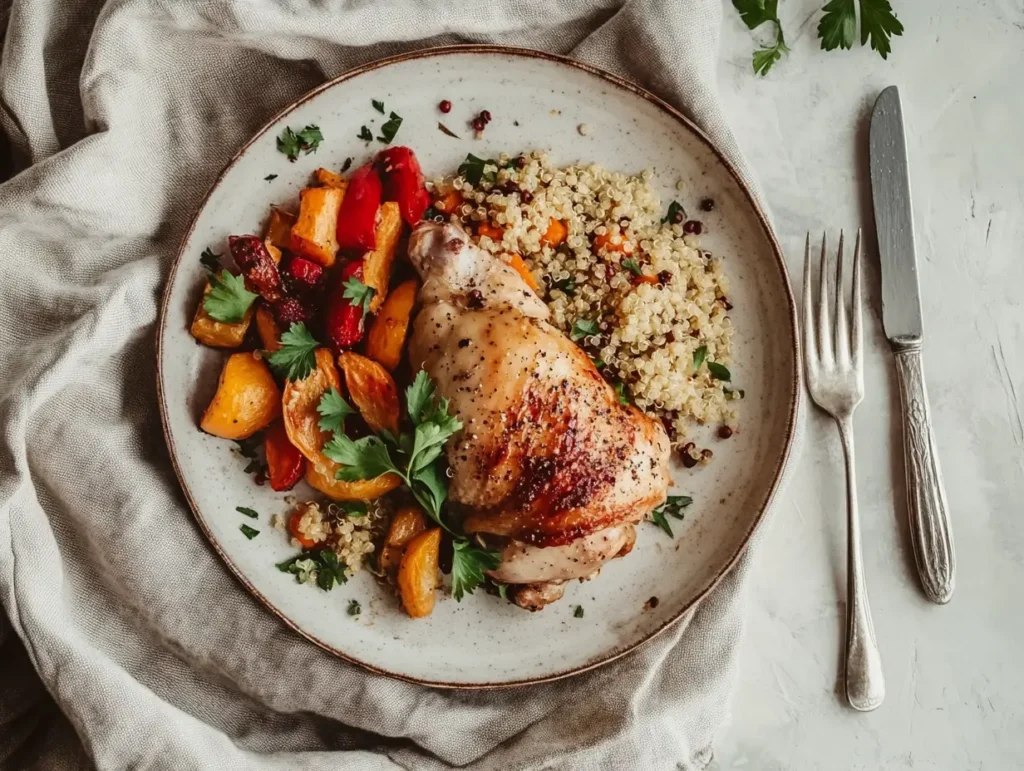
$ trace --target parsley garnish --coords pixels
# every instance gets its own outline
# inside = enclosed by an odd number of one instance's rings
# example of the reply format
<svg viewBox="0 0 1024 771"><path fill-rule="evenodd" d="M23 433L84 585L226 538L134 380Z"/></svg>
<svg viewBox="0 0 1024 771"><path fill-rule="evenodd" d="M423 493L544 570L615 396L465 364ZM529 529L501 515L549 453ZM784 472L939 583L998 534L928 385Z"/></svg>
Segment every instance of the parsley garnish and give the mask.
<svg viewBox="0 0 1024 771"><path fill-rule="evenodd" d="M661 528L669 537L673 537L674 535L666 516L667 515L679 520L684 519L684 514L683 509L692 504L693 500L691 496L668 496L666 502L651 512L651 520Z"/></svg>
<svg viewBox="0 0 1024 771"><path fill-rule="evenodd" d="M666 216L662 219L662 223L671 223L676 224L676 217L677 213L682 213L682 219L686 218L685 208L677 201L673 200L670 204Z"/></svg>
<svg viewBox="0 0 1024 771"><path fill-rule="evenodd" d="M240 527L241 532L250 540L259 535L260 531L253 528L243 523Z"/></svg>
<svg viewBox="0 0 1024 771"><path fill-rule="evenodd" d="M576 281L574 276L570 276L569 278L560 280L553 284L553 289L558 289L569 295L573 295L576 290Z"/></svg>
<svg viewBox="0 0 1024 771"><path fill-rule="evenodd" d="M638 276L642 275L642 270L637 260L633 258L623 259L621 263L622 267L633 273L634 275Z"/></svg>
<svg viewBox="0 0 1024 771"><path fill-rule="evenodd" d="M617 394L619 402L624 405L628 405L631 403L625 389L625 384L620 381L612 385Z"/></svg>
<svg viewBox="0 0 1024 771"><path fill-rule="evenodd" d="M381 135L377 137L378 141L387 144L391 143L398 131L402 123L402 118L392 111L389 120L380 127Z"/></svg>
<svg viewBox="0 0 1024 771"><path fill-rule="evenodd" d="M706 345L702 345L694 351L693 360L693 364L695 373L699 372L701 366L706 359L708 350Z"/></svg>
<svg viewBox="0 0 1024 771"><path fill-rule="evenodd" d="M279 176L276 174L270 174L266 176L265 175L264 180L269 182L277 178Z"/></svg>
<svg viewBox="0 0 1024 771"><path fill-rule="evenodd" d="M344 174L346 172L350 169L353 162L353 157L347 157L342 165L341 170L340 168L340 173Z"/></svg>
<svg viewBox="0 0 1024 771"><path fill-rule="evenodd" d="M358 138L367 142L372 141L373 135L369 128L363 125L357 137Z"/></svg>
<svg viewBox="0 0 1024 771"><path fill-rule="evenodd" d="M236 511L248 517L255 519L259 516L257 512L251 508L238 506L240 507L236 507Z"/></svg>
<svg viewBox="0 0 1024 771"><path fill-rule="evenodd" d="M861 35L861 46L870 41L871 48L879 53L884 60L891 51L891 35L901 36L904 30L903 26L893 13L889 0L859 0ZM832 0L823 7L823 14L818 26L818 32L822 50L833 50L838 47L849 50L854 42L856 26L856 13L853 0Z"/></svg>
<svg viewBox="0 0 1024 771"><path fill-rule="evenodd" d="M708 369L713 378L718 380L727 382L731 380L731 373L727 367L717 362L709 361L707 364Z"/></svg>
<svg viewBox="0 0 1024 771"><path fill-rule="evenodd" d="M458 175L464 178L473 185L479 184L483 178L492 183L496 177L496 172L485 172L484 170L487 165L497 165L496 161L492 159L482 159L470 153L458 168Z"/></svg>
<svg viewBox="0 0 1024 771"><path fill-rule="evenodd" d="M266 353L265 357L272 369L280 375L290 380L305 379L316 367L315 351L319 346L318 341L313 338L303 323L292 324L288 330L281 335L280 341L281 347L277 351Z"/></svg>
<svg viewBox="0 0 1024 771"><path fill-rule="evenodd" d="M361 517L367 515L369 510L368 503L361 501L350 501L346 502L341 502L338 504L348 517Z"/></svg>
<svg viewBox="0 0 1024 771"><path fill-rule="evenodd" d="M582 605L576 605L573 615L576 618L584 618L584 609Z"/></svg>
<svg viewBox="0 0 1024 771"><path fill-rule="evenodd" d="M452 586L452 594L456 601L460 601L466 593L473 593L474 589L484 580L484 570L492 570L498 567L501 561L499 552L482 548L468 540L456 539L453 543Z"/></svg>
<svg viewBox="0 0 1024 771"><path fill-rule="evenodd" d="M371 100L373 108L382 114L385 114L384 104L382 101L376 100Z"/></svg>
<svg viewBox="0 0 1024 771"><path fill-rule="evenodd" d="M286 155L290 161L294 162L301 152L307 154L315 152L323 139L322 133L317 125L308 125L297 132L287 126L277 140L277 149Z"/></svg>
<svg viewBox="0 0 1024 771"><path fill-rule="evenodd" d="M752 65L755 73L763 76L781 58L782 54L789 50L785 44L784 35L781 23L778 17L778 0L733 0L733 5L739 12L742 19L751 31L766 22L774 24L775 28L775 41L773 45L763 47L754 52L752 59Z"/></svg>
<svg viewBox="0 0 1024 771"><path fill-rule="evenodd" d="M361 611L360 603L355 599L349 601L347 612L348 616L356 616L360 615Z"/></svg>
<svg viewBox="0 0 1024 771"><path fill-rule="evenodd" d="M328 548L315 552L315 560L318 564L316 582L319 587L325 591L330 591L336 585L345 583L347 580L345 563L339 561L337 555Z"/></svg>
<svg viewBox="0 0 1024 771"><path fill-rule="evenodd" d="M343 285L344 289L343 297L352 301L352 305L362 307L364 313L368 313L371 302L376 293L375 289L366 285L355 276L351 276Z"/></svg>
<svg viewBox="0 0 1024 771"><path fill-rule="evenodd" d="M235 276L224 269L219 276L211 275L210 279L211 289L203 304L204 309L209 316L217 321L228 323L237 323L241 321L258 296L245 288L244 278L240 276Z"/></svg>
<svg viewBox="0 0 1024 771"><path fill-rule="evenodd" d="M321 430L331 432L342 430L345 418L355 413L354 409L346 402L337 389L331 387L321 398L316 410L321 415L319 426Z"/></svg>
<svg viewBox="0 0 1024 771"><path fill-rule="evenodd" d="M598 324L596 320L581 319L577 319L572 326L570 333L570 338L574 341L578 341L584 337L596 335L598 332Z"/></svg>
<svg viewBox="0 0 1024 771"><path fill-rule="evenodd" d="M200 261L204 268L215 275L222 267L220 262L221 254L213 253L211 249L205 248L201 254Z"/></svg>

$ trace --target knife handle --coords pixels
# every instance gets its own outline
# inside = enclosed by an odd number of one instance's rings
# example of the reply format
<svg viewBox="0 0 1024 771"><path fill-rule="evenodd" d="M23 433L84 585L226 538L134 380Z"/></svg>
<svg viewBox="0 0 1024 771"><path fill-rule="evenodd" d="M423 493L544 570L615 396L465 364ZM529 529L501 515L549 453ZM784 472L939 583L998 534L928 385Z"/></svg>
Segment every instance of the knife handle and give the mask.
<svg viewBox="0 0 1024 771"><path fill-rule="evenodd" d="M904 449L908 494L908 510L912 543L922 587L929 600L941 604L947 603L953 594L955 578L955 558L950 521L939 461L932 432L929 407L923 374L920 341L893 345L902 406Z"/></svg>

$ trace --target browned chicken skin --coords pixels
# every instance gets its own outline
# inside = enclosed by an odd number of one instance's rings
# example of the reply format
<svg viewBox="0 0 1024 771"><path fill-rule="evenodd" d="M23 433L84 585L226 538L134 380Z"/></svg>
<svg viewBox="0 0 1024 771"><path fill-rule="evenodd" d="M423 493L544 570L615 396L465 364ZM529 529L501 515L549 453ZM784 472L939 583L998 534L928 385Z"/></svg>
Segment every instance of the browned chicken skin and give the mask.
<svg viewBox="0 0 1024 771"><path fill-rule="evenodd" d="M606 561L631 549L635 524L665 500L668 486L669 442L662 426L633 407L622 404L586 354L547 321L550 311L515 271L499 259L473 245L464 231L454 226L423 223L413 231L409 256L424 280L420 293L421 308L414 323L409 356L414 367L424 367L466 427L449 442L447 453L452 472L449 497L467 532L504 537L503 562L491 575L498 580L516 584L532 584L537 597L561 595L538 585L591 576Z"/></svg>

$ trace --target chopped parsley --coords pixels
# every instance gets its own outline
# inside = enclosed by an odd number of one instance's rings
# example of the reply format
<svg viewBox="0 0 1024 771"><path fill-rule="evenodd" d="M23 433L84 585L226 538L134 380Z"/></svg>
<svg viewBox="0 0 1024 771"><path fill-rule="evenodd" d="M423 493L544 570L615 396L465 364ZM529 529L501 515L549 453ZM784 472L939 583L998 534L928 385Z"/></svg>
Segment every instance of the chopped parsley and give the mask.
<svg viewBox="0 0 1024 771"><path fill-rule="evenodd" d="M361 606L357 599L353 599L349 601L347 609L347 614L350 616L359 616L361 613Z"/></svg>
<svg viewBox="0 0 1024 771"><path fill-rule="evenodd" d="M210 248L206 248L201 252L200 261L204 268L214 275L222 268L220 260L222 255L212 252Z"/></svg>
<svg viewBox="0 0 1024 771"><path fill-rule="evenodd" d="M262 441L258 434L244 439L234 441L238 446L238 450L241 455L248 459L257 459L256 449L261 445Z"/></svg>
<svg viewBox="0 0 1024 771"><path fill-rule="evenodd" d="M211 291L207 295L203 304L204 311L212 318L223 323L237 323L242 321L258 295L247 290L243 277L234 275L223 269L219 277L215 274L210 276Z"/></svg>
<svg viewBox="0 0 1024 771"><path fill-rule="evenodd" d="M277 149L286 155L291 162L296 161L300 153L315 153L324 137L317 125L307 125L297 133L287 126L277 140Z"/></svg>
<svg viewBox="0 0 1024 771"><path fill-rule="evenodd" d="M554 283L552 288L562 291L568 295L574 295L576 288L576 280L574 276L569 277L558 281Z"/></svg>
<svg viewBox="0 0 1024 771"><path fill-rule="evenodd" d="M621 261L622 267L631 272L637 276L642 276L642 270L638 261L634 258L628 258Z"/></svg>
<svg viewBox="0 0 1024 771"><path fill-rule="evenodd" d="M485 167L489 165L497 165L496 161L492 159L486 159L480 158L470 153L458 168L458 175L467 180L470 184L475 185L479 184L483 180L493 182L496 177L496 171L491 171L485 172Z"/></svg>
<svg viewBox="0 0 1024 771"><path fill-rule="evenodd" d="M240 527L241 532L250 540L259 535L260 531L253 528L243 523Z"/></svg>
<svg viewBox="0 0 1024 771"><path fill-rule="evenodd" d="M382 114L384 114L385 110L383 101L375 100L371 100L373 108Z"/></svg>
<svg viewBox="0 0 1024 771"><path fill-rule="evenodd" d="M581 319L577 319L572 326L570 333L570 338L574 341L578 341L586 337L598 334L598 324L596 320Z"/></svg>
<svg viewBox="0 0 1024 771"><path fill-rule="evenodd" d="M693 500L691 496L668 496L666 502L651 512L651 520L656 524L670 537L674 536L672 529L666 516L670 516L681 521L684 517L683 509L692 504Z"/></svg>
<svg viewBox="0 0 1024 771"><path fill-rule="evenodd" d="M724 365L717 362L709 361L707 365L709 371L712 376L719 381L728 382L731 380L731 374L729 369Z"/></svg>
<svg viewBox="0 0 1024 771"><path fill-rule="evenodd" d="M303 323L292 324L290 328L281 335L280 341L281 347L277 351L265 353L265 357L272 369L281 376L291 380L305 379L316 367L315 351L319 346L318 341L311 335Z"/></svg>
<svg viewBox="0 0 1024 771"><path fill-rule="evenodd" d="M364 141L369 142L373 140L373 134L367 126L363 125L361 128L360 132L356 137Z"/></svg>
<svg viewBox="0 0 1024 771"><path fill-rule="evenodd" d="M619 402L623 405L630 405L631 403L626 391L625 383L619 381L614 384L613 387L617 394Z"/></svg>
<svg viewBox="0 0 1024 771"><path fill-rule="evenodd" d="M259 517L258 513L254 510L252 508L239 506L240 507L236 507L236 511L248 517L255 519Z"/></svg>
<svg viewBox="0 0 1024 771"><path fill-rule="evenodd" d="M572 615L576 618L584 618L584 609L582 605L577 605Z"/></svg>
<svg viewBox="0 0 1024 771"><path fill-rule="evenodd" d="M355 276L351 276L343 285L344 289L343 297L350 300L354 306L361 307L364 313L369 312L370 305L376 293L375 289L368 286Z"/></svg>
<svg viewBox="0 0 1024 771"><path fill-rule="evenodd" d="M390 144L393 140L399 129L402 123L402 118L392 111L387 122L382 125L380 130L381 134L376 139L385 144Z"/></svg>
<svg viewBox="0 0 1024 771"><path fill-rule="evenodd" d="M264 180L269 182L277 178L279 176L276 174L270 174L266 176L265 175Z"/></svg>
<svg viewBox="0 0 1024 771"><path fill-rule="evenodd" d="M342 165L341 170L340 168L340 173L344 174L346 172L351 168L353 161L353 157L347 157Z"/></svg>

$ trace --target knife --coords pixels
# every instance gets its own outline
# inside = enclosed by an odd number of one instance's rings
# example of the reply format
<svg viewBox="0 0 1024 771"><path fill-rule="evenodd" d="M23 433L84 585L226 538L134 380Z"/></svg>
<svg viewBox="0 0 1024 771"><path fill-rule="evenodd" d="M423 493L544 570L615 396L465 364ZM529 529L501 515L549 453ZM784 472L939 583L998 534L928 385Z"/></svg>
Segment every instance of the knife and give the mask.
<svg viewBox="0 0 1024 771"><path fill-rule="evenodd" d="M916 564L924 593L933 602L944 604L952 597L955 579L955 560L950 519L932 428L922 365L923 328L905 135L900 96L897 87L889 86L877 97L871 117L869 144L871 185L882 275L883 327L894 354L902 405L904 450L908 495L908 513Z"/></svg>

